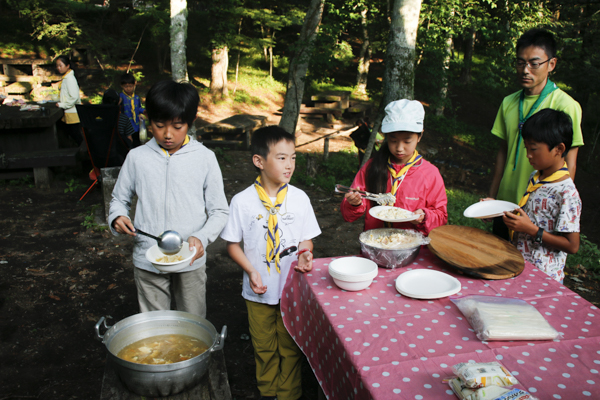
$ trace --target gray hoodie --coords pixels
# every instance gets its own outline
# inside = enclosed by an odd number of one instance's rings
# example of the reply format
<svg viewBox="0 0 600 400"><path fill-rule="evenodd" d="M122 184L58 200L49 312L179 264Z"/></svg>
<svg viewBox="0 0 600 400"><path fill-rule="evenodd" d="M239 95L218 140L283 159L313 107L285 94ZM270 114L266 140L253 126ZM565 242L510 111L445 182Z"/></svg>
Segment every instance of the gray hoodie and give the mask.
<svg viewBox="0 0 600 400"><path fill-rule="evenodd" d="M176 230L186 241L190 235L200 239L205 250L218 236L227 222L229 210L224 192L222 175L214 153L193 139L169 158L153 139L146 144L130 151L122 167L112 195L108 220L113 234L118 235L111 223L119 216L129 216L131 202L134 195L138 196L134 221L136 228L157 236L167 230ZM138 234L134 239L133 263L138 268L160 274L145 257L146 250L156 243L155 240ZM197 269L206 263L206 254L180 272L185 272Z"/></svg>

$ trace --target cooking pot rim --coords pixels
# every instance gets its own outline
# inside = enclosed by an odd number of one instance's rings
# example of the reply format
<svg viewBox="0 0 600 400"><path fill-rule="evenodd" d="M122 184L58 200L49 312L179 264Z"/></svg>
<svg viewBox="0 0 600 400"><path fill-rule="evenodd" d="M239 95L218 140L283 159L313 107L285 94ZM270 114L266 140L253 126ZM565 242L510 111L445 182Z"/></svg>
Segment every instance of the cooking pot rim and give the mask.
<svg viewBox="0 0 600 400"><path fill-rule="evenodd" d="M227 334L227 328L224 324L220 335L216 330L213 324L204 318L187 312L171 310L164 310L162 311L153 311L135 314L125 318L110 326L106 325L106 317L101 317L96 326L97 339L101 340L105 346L111 358L131 369L146 372L164 372L186 368L207 358L214 351L223 349L225 339ZM171 364L142 364L130 362L120 358L109 349L109 345L116 335L121 331L132 326L146 323L153 320L170 321L179 321L188 322L196 325L200 328L205 329L213 340L205 352L191 359ZM104 335L100 335L100 326L103 322L106 329Z"/></svg>

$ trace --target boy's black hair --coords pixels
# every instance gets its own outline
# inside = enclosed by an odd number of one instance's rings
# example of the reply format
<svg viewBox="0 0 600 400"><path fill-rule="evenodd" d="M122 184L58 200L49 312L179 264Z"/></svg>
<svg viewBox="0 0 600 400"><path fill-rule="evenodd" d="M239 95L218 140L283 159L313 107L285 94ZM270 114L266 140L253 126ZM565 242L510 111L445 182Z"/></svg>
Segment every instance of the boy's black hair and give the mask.
<svg viewBox="0 0 600 400"><path fill-rule="evenodd" d="M109 89L103 93L102 104L117 105L119 104L120 97L118 93L113 89Z"/></svg>
<svg viewBox="0 0 600 400"><path fill-rule="evenodd" d="M517 54L520 49L532 46L538 47L543 49L548 57L552 58L556 57L556 51L557 45L554 36L551 32L539 28L535 28L525 32L517 41L516 44L516 48Z"/></svg>
<svg viewBox="0 0 600 400"><path fill-rule="evenodd" d="M199 101L199 96L197 90L190 83L184 82L176 82L172 80L164 80L156 83L151 87L147 94L146 101L146 109L149 121L174 121L179 120L191 127L196 117Z"/></svg>
<svg viewBox="0 0 600 400"><path fill-rule="evenodd" d="M271 147L272 146L283 140L290 142L295 143L295 137L284 129L275 125L259 128L252 134L251 141L251 156L258 155L266 159ZM255 167L259 172L261 172L259 168Z"/></svg>
<svg viewBox="0 0 600 400"><path fill-rule="evenodd" d="M550 109L543 109L535 114L526 121L522 129L522 136L524 140L528 139L533 141L547 144L550 150L551 150L561 143L565 144L565 151L562 155L564 158L572 146L573 134L572 121L569 115L561 111Z"/></svg>
<svg viewBox="0 0 600 400"><path fill-rule="evenodd" d="M136 82L135 77L130 73L126 73L121 76L120 83L121 85L130 84L135 84Z"/></svg>

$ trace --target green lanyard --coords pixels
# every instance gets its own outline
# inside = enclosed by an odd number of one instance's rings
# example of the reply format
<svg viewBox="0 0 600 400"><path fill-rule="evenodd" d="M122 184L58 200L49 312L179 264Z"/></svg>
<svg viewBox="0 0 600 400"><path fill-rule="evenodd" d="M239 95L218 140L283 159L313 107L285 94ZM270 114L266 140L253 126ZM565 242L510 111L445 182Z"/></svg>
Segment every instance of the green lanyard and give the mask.
<svg viewBox="0 0 600 400"><path fill-rule="evenodd" d="M525 94L524 95L524 90L521 91L519 101L519 119L518 132L516 153L514 162L513 171L515 171L517 165L519 153L521 139L522 135L521 134L523 125L536 111L539 106L550 93L557 89L557 86L549 79L547 79L547 82L544 88L538 98L533 105L530 110L526 117L523 117L523 106Z"/></svg>

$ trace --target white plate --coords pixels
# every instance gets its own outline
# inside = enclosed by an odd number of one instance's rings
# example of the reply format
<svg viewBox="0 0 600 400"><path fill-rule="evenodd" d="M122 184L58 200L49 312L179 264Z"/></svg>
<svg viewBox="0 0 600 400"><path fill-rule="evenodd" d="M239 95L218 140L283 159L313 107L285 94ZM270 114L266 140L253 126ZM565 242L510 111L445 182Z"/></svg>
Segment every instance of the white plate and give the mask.
<svg viewBox="0 0 600 400"><path fill-rule="evenodd" d="M379 218L378 214L389 209L398 208L400 207L386 206L376 206L369 209L369 214L373 217L380 220L387 222L406 222L415 220L419 218L419 215L411 212L407 210L404 210L411 213L410 217L398 219L392 219L380 217Z"/></svg>
<svg viewBox="0 0 600 400"><path fill-rule="evenodd" d="M400 294L410 297L420 299L434 299L446 297L458 293L461 289L461 284L457 279L445 273L439 271L427 269L418 269L402 273L396 280L395 287Z"/></svg>
<svg viewBox="0 0 600 400"><path fill-rule="evenodd" d="M520 206L511 202L499 200L490 200L488 201L481 201L470 206L464 211L464 216L470 218L476 218L480 219L498 217L503 215L505 211L512 211Z"/></svg>

